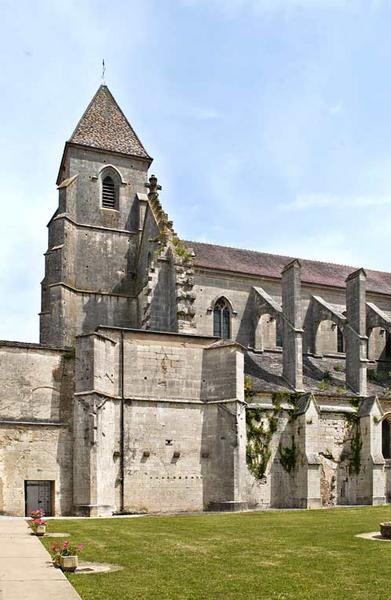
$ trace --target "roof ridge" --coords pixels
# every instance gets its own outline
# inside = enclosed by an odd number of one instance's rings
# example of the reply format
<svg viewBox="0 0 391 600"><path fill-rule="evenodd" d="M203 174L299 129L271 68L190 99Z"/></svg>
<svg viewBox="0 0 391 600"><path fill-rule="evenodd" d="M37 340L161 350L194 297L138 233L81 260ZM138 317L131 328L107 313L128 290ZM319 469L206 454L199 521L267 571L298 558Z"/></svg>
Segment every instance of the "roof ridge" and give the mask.
<svg viewBox="0 0 391 600"><path fill-rule="evenodd" d="M287 259L289 260L297 258L301 261L326 265L324 264L340 267L350 268L353 270L363 267L359 267L351 265L324 260L303 258L298 256L291 256L251 249L212 243L210 242L201 242L194 240L183 240L187 244L199 244L212 246L227 249L237 250L245 252L250 252L256 254L260 254L272 256L278 258ZM383 273L390 274L390 271L383 271L376 269L372 269L364 267L367 272L376 273Z"/></svg>

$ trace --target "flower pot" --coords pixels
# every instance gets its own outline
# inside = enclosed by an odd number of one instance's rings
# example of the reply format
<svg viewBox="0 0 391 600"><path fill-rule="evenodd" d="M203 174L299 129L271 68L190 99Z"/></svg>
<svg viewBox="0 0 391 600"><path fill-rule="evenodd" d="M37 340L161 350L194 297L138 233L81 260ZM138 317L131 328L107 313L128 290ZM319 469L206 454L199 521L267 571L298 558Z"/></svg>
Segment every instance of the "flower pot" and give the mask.
<svg viewBox="0 0 391 600"><path fill-rule="evenodd" d="M59 555L55 555L53 558L53 564L55 568L60 568L60 557Z"/></svg>
<svg viewBox="0 0 391 600"><path fill-rule="evenodd" d="M37 525L34 531L37 536L44 536L46 532L46 525Z"/></svg>
<svg viewBox="0 0 391 600"><path fill-rule="evenodd" d="M76 569L78 565L78 557L79 556L76 555L72 556L60 556L60 567L62 571L69 572L74 572Z"/></svg>
<svg viewBox="0 0 391 600"><path fill-rule="evenodd" d="M382 537L386 538L391 539L391 522L382 522L384 523L380 523L380 532L382 536Z"/></svg>

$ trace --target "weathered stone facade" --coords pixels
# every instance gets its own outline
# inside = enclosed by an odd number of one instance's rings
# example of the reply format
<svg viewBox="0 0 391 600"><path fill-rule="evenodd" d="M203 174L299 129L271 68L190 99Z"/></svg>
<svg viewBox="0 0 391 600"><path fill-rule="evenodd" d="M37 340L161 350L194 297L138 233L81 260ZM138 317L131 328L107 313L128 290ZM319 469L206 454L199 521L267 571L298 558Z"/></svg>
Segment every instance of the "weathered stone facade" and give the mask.
<svg viewBox="0 0 391 600"><path fill-rule="evenodd" d="M391 499L391 299L391 274L180 240L162 206L156 177L148 175L151 159L106 86L101 86L65 147L58 178L59 206L50 221L40 319L40 344L0 343L0 513L22 515L35 502L44 502L52 514L106 515L116 512L230 510L248 507L319 507L340 504L379 504ZM44 500L28 495L41 486L46 492Z"/></svg>

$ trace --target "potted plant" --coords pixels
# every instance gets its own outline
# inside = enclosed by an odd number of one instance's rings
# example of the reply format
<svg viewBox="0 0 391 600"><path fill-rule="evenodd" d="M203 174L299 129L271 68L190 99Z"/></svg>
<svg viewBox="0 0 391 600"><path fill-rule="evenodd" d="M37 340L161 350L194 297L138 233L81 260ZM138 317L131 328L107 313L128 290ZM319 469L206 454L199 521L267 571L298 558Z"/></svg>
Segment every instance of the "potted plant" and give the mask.
<svg viewBox="0 0 391 600"><path fill-rule="evenodd" d="M74 572L78 565L78 556L84 549L84 544L76 545L71 544L71 542L67 540L68 541L64 541L62 545L54 544L51 549L53 561L54 566L61 568L64 572Z"/></svg>
<svg viewBox="0 0 391 600"><path fill-rule="evenodd" d="M41 518L39 519L33 519L30 523L30 525L35 535L40 536L44 536L46 532L47 524L45 520Z"/></svg>
<svg viewBox="0 0 391 600"><path fill-rule="evenodd" d="M381 523L380 524L380 528L381 536L388 539L391 539L391 522L383 522Z"/></svg>
<svg viewBox="0 0 391 600"><path fill-rule="evenodd" d="M42 508L38 508L37 510L31 512L30 515L31 519L39 519L44 517L45 516L45 512Z"/></svg>
<svg viewBox="0 0 391 600"><path fill-rule="evenodd" d="M30 517L31 517L30 526L34 533L38 536L43 536L46 532L47 524L43 517L45 516L45 511L41 508L31 512Z"/></svg>

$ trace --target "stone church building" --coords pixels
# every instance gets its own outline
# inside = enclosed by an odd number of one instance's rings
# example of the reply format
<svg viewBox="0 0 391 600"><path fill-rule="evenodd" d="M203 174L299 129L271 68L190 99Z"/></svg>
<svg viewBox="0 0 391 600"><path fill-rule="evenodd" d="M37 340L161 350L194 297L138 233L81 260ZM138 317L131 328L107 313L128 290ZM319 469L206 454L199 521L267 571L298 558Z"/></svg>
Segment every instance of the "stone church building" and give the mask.
<svg viewBox="0 0 391 600"><path fill-rule="evenodd" d="M58 207L50 220L42 292L39 344L0 341L0 514L23 515L40 505L48 514L102 516L115 513L216 510L276 507L317 507L337 505L386 503L391 497L391 273L387 273L183 240L178 236L159 199L160 184L149 172L152 160L107 87L101 85L64 148L58 176Z"/></svg>

